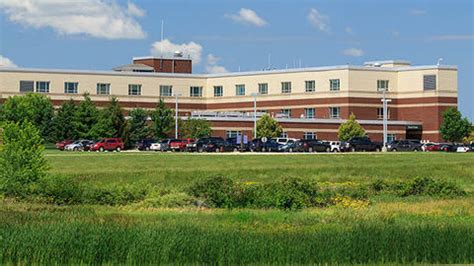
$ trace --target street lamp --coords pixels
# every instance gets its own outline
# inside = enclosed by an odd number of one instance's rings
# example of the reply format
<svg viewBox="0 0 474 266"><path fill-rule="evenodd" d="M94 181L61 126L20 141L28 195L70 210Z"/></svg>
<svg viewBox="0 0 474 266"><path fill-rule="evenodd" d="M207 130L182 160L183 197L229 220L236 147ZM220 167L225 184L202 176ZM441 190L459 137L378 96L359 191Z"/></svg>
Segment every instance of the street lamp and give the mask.
<svg viewBox="0 0 474 266"><path fill-rule="evenodd" d="M178 137L178 97L182 95L178 93L177 93L174 94L175 98L175 139L179 138Z"/></svg>
<svg viewBox="0 0 474 266"><path fill-rule="evenodd" d="M387 142L388 120L388 103L391 102L391 99L386 99L386 93L387 89L385 87L383 90L382 102L383 104L383 144L382 151L385 152L387 151Z"/></svg>
<svg viewBox="0 0 474 266"><path fill-rule="evenodd" d="M257 118L256 113L257 111L256 106L256 102L257 96L260 94L257 92L253 93L251 93L251 96L255 97L254 98L254 118L253 116L254 120L254 139L258 138L257 137Z"/></svg>

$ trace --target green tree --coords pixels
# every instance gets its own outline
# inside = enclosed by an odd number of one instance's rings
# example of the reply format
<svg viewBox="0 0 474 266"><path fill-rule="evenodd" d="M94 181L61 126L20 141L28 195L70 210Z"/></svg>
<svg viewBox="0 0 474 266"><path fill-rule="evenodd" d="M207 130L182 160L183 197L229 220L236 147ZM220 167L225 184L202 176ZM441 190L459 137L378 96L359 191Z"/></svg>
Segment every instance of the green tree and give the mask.
<svg viewBox="0 0 474 266"><path fill-rule="evenodd" d="M147 123L148 115L149 115L147 111L141 108L136 108L129 112L130 120L127 122L129 122L129 132L130 136L129 141L129 146L130 146L142 139L148 138L150 135L150 129Z"/></svg>
<svg viewBox="0 0 474 266"><path fill-rule="evenodd" d="M211 126L210 122L204 119L199 119L188 117L188 119L184 121L180 121L181 123L180 129L181 133L181 137L186 138L198 139L203 137L210 136L212 132Z"/></svg>
<svg viewBox="0 0 474 266"><path fill-rule="evenodd" d="M84 100L80 102L77 108L74 121L75 127L77 131L77 137L87 139L92 139L95 137L92 133L92 129L98 121L99 117L99 111L90 97L89 94L84 94Z"/></svg>
<svg viewBox="0 0 474 266"><path fill-rule="evenodd" d="M264 137L271 138L278 137L282 135L283 130L281 126L275 119L271 118L268 114L265 114L257 120L257 137L260 138Z"/></svg>
<svg viewBox="0 0 474 266"><path fill-rule="evenodd" d="M2 106L0 114L1 119L0 120L16 122L27 121L31 122L35 127L39 129L41 136L45 139L49 141L54 138L52 123L54 115L54 109L50 100L44 95L31 93L26 95L9 97Z"/></svg>
<svg viewBox="0 0 474 266"><path fill-rule="evenodd" d="M162 139L167 137L171 132L174 126L174 119L173 112L170 108L169 109L161 98L155 109L151 114L152 124L152 128L154 136L158 139Z"/></svg>
<svg viewBox="0 0 474 266"><path fill-rule="evenodd" d="M440 127L440 131L442 136L444 140L451 142L461 142L464 137L468 137L471 132L471 124L469 120L465 117L463 118L460 112L455 108L450 107L446 110L443 115L443 121Z"/></svg>
<svg viewBox="0 0 474 266"><path fill-rule="evenodd" d="M348 120L340 125L338 131L338 136L339 140L344 141L346 141L354 137L360 137L365 136L365 131L362 127L356 120L356 117L352 112Z"/></svg>
<svg viewBox="0 0 474 266"><path fill-rule="evenodd" d="M76 118L77 106L71 98L70 100L63 103L58 110L53 120L53 124L54 134L56 140L64 140L68 139L70 140L78 138L78 133L76 129L77 124L75 120Z"/></svg>
<svg viewBox="0 0 474 266"><path fill-rule="evenodd" d="M128 139L128 131L127 122L123 113L123 111L118 102L117 98L113 97L110 101L107 107L99 112L99 118L97 123L92 127L91 131L91 135L96 139L101 138L121 138L125 141L129 140Z"/></svg>
<svg viewBox="0 0 474 266"><path fill-rule="evenodd" d="M38 129L28 120L20 122L7 122L2 125L0 139L0 189L5 195L21 197L24 197L33 192L35 188L35 182L46 176L48 168L48 164L43 155L44 146L42 144L43 140Z"/></svg>

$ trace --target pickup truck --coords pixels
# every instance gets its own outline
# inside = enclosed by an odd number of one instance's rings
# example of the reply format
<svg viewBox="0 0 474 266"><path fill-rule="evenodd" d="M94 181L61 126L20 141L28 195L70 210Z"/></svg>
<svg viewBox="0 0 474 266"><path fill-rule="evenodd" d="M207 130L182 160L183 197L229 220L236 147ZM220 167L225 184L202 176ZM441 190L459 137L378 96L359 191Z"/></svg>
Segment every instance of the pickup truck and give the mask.
<svg viewBox="0 0 474 266"><path fill-rule="evenodd" d="M348 141L341 143L341 148L340 146L341 151L349 151L353 152L358 151L374 151L378 152L381 151L382 145L382 143L378 142L374 142L369 139L371 138L365 137L353 137Z"/></svg>
<svg viewBox="0 0 474 266"><path fill-rule="evenodd" d="M179 140L177 139L170 142L169 147L171 151L185 151L187 145L193 143L194 141L194 140L189 138L187 139Z"/></svg>

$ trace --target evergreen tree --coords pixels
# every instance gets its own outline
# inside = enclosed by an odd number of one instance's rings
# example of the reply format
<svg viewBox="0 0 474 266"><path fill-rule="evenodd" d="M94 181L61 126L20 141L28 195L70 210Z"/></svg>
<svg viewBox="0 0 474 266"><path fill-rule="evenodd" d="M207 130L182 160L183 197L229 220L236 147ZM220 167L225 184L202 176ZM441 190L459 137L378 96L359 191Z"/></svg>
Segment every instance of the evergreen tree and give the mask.
<svg viewBox="0 0 474 266"><path fill-rule="evenodd" d="M365 136L365 131L360 124L356 121L356 117L352 112L348 120L340 125L338 131L338 136L339 140L344 141L346 141L354 137L360 137Z"/></svg>
<svg viewBox="0 0 474 266"><path fill-rule="evenodd" d="M145 110L140 108L136 108L129 112L130 120L128 121L129 125L129 129L130 137L129 141L128 146L130 146L138 142L139 140L147 138L150 136L150 129L147 123L148 116L148 112Z"/></svg>
<svg viewBox="0 0 474 266"><path fill-rule="evenodd" d="M451 142L462 142L463 138L468 137L471 132L471 124L469 120L465 117L463 118L461 113L455 108L448 108L443 115L443 121L440 127L440 131L444 140Z"/></svg>
<svg viewBox="0 0 474 266"><path fill-rule="evenodd" d="M97 139L102 138L122 138L125 142L128 137L128 133L127 122L123 113L123 111L118 102L117 98L113 97L110 101L108 106L104 109L99 112L99 118L97 123L92 127L91 132L92 136Z"/></svg>
<svg viewBox="0 0 474 266"><path fill-rule="evenodd" d="M173 112L170 108L169 109L161 98L155 109L151 114L152 124L152 128L154 136L158 139L162 139L167 137L171 133L174 126L174 119Z"/></svg>
<svg viewBox="0 0 474 266"><path fill-rule="evenodd" d="M92 139L95 137L92 133L92 129L98 121L99 117L99 111L95 105L90 98L89 94L84 94L84 100L80 102L79 106L77 108L75 115L74 123L77 133L77 137L87 139Z"/></svg>
<svg viewBox="0 0 474 266"><path fill-rule="evenodd" d="M264 114L257 122L257 138L267 137L268 138L273 138L281 136L283 130L281 126L275 119L271 118L268 114Z"/></svg>
<svg viewBox="0 0 474 266"><path fill-rule="evenodd" d="M25 95L9 97L2 106L0 114L0 120L14 122L30 121L40 132L40 135L47 141L52 141L54 138L54 134L52 125L52 121L54 116L54 109L50 99L43 95L30 93Z"/></svg>
<svg viewBox="0 0 474 266"><path fill-rule="evenodd" d="M180 127L181 131L181 135L183 138L187 138L198 139L203 137L210 136L212 132L211 125L209 121L202 119L197 119L189 117L188 118L188 119L184 121L180 121L181 126Z"/></svg>
<svg viewBox="0 0 474 266"><path fill-rule="evenodd" d="M75 139L79 137L76 128L77 124L75 120L76 118L77 107L74 101L71 99L63 103L57 111L55 118L54 116L53 124L55 139L58 140L64 140L68 139L71 140Z"/></svg>

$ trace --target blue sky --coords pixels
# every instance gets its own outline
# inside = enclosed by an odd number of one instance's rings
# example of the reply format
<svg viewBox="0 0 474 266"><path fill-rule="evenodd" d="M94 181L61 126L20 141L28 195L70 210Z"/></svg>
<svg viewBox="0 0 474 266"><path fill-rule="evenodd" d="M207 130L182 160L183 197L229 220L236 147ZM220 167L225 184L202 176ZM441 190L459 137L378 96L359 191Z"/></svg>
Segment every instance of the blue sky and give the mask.
<svg viewBox="0 0 474 266"><path fill-rule="evenodd" d="M350 64L362 64L365 60L406 59L417 65L436 64L438 58L443 58L443 64L459 66L459 106L464 115L474 121L474 0L417 0L385 1L381 0L271 1L210 1L93 0L0 0L0 64L40 68L91 69L107 70L116 66L129 63L133 56L160 55L161 21L164 20L164 53L168 54L178 49L194 57L194 73L257 70L267 67L270 53L272 67L277 68Z"/></svg>

